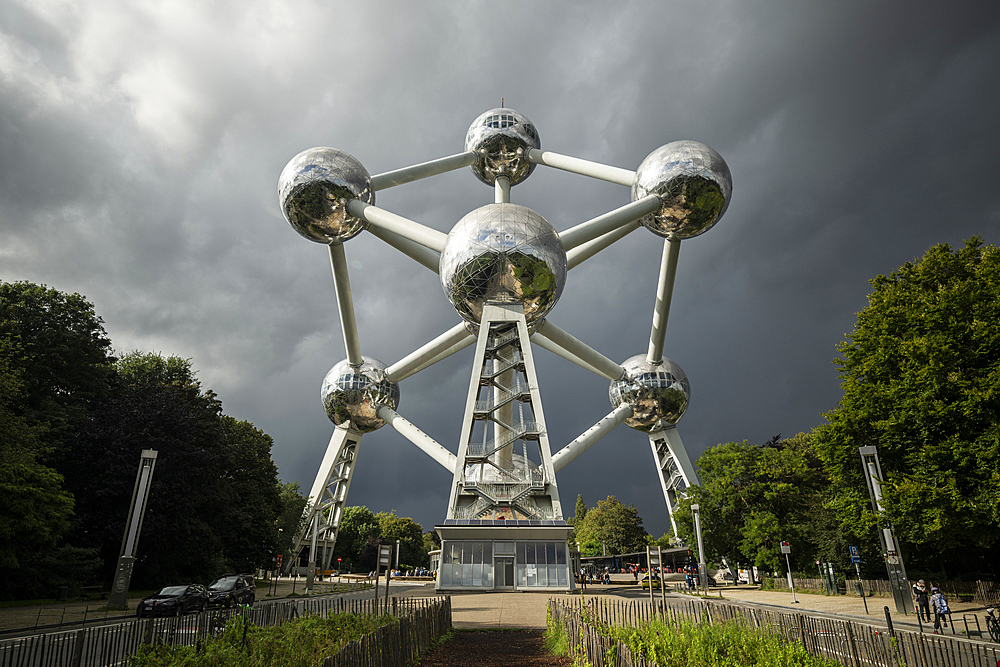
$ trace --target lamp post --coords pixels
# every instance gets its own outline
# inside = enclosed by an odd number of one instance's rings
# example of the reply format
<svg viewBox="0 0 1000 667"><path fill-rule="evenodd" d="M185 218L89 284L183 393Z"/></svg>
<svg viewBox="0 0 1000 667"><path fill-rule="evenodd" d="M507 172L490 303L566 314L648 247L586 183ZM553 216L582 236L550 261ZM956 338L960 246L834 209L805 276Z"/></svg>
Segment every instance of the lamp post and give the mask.
<svg viewBox="0 0 1000 667"><path fill-rule="evenodd" d="M694 521L699 553L699 579L705 595L707 595L707 572L700 517L700 504L693 504L690 506L693 513Z"/></svg>
<svg viewBox="0 0 1000 667"><path fill-rule="evenodd" d="M144 517L157 455L157 450L142 450L139 467L135 484L116 574L107 607L116 610L126 610L130 580L135 559L136 548Z"/></svg>
<svg viewBox="0 0 1000 667"><path fill-rule="evenodd" d="M903 559L898 541L894 535L891 523L883 519L885 510L882 501L881 480L884 479L875 445L858 448L862 459L863 471L868 489L873 510L882 521L882 527L879 533L879 537L886 564L887 572L897 612L904 614L914 612L913 601L908 589L908 582Z"/></svg>

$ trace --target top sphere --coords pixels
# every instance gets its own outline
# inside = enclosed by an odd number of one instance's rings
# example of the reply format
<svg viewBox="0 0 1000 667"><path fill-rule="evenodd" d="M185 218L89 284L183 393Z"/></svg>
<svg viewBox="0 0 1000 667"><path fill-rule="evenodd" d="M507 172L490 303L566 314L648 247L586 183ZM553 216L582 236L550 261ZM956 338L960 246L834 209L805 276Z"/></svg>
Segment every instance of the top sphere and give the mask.
<svg viewBox="0 0 1000 667"><path fill-rule="evenodd" d="M676 424L686 411L690 397L690 383L684 371L672 360L663 357L660 364L650 364L644 355L636 355L626 360L622 365L626 372L622 379L611 383L609 390L609 397L613 406L628 404L634 413L624 423L634 429L647 433L654 433Z"/></svg>
<svg viewBox="0 0 1000 667"><path fill-rule="evenodd" d="M727 209L732 191L732 177L728 166L720 154L704 144L693 141L676 141L660 147L648 155L637 168L631 191L632 202L653 194L660 197L662 204L660 210L642 218L642 224L658 235L669 238L686 239L700 235L715 225Z"/></svg>
<svg viewBox="0 0 1000 667"><path fill-rule="evenodd" d="M345 241L355 236L365 228L365 221L348 213L346 204L353 198L372 205L375 199L369 173L357 159L345 152L333 148L317 147L298 153L284 168L279 179L279 200L281 209L286 219L298 233L310 240L325 244Z"/></svg>
<svg viewBox="0 0 1000 667"><path fill-rule="evenodd" d="M527 178L534 169L535 164L528 161L527 154L530 148L540 149L540 140L536 128L526 117L509 108L498 108L483 113L470 125L465 142L465 150L477 152L478 160L471 168L478 178L488 185L493 186L497 177L503 176L508 178L511 186L521 182Z"/></svg>

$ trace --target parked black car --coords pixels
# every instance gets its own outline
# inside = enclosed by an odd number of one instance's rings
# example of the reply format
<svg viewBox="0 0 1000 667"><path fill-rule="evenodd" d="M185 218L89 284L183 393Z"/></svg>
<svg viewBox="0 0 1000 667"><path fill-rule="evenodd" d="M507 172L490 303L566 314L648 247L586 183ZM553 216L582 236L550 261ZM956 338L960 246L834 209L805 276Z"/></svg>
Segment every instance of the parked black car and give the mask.
<svg viewBox="0 0 1000 667"><path fill-rule="evenodd" d="M209 597L205 587L199 584L188 584L186 585L174 585L164 587L152 595L142 599L137 608L136 613L137 617L152 616L172 616L192 612L199 612L204 610L208 603Z"/></svg>
<svg viewBox="0 0 1000 667"><path fill-rule="evenodd" d="M256 588L254 579L251 574L227 574L220 577L210 584L208 591L208 607L232 607L238 604L253 604L255 600L255 594Z"/></svg>

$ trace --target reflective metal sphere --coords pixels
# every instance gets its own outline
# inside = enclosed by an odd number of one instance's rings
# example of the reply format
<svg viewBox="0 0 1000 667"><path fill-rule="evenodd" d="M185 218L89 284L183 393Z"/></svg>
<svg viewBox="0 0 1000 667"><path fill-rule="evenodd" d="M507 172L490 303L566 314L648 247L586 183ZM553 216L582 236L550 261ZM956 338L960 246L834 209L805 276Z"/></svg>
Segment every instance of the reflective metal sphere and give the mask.
<svg viewBox="0 0 1000 667"><path fill-rule="evenodd" d="M362 433L371 432L383 426L385 422L377 416L377 409L384 404L395 410L399 403L399 384L390 380L385 373L386 365L379 361L368 357L362 357L363 363L359 369L352 368L346 360L341 361L330 370L322 382L321 398L328 417L335 425L349 427Z"/></svg>
<svg viewBox="0 0 1000 667"><path fill-rule="evenodd" d="M498 176L506 176L512 186L526 179L534 169L535 164L528 161L527 153L530 148L540 148L540 141L536 128L527 118L512 109L504 108L497 108L480 115L469 128L465 143L465 151L474 151L479 155L479 159L471 168L478 178L488 185L493 186Z"/></svg>
<svg viewBox="0 0 1000 667"><path fill-rule="evenodd" d="M558 301L564 286L566 271L566 255L554 229L542 216L528 208L513 204L490 204L472 211L461 219L450 232L440 259L439 275L446 295L462 318L476 326L480 323L485 302L494 301L522 303L528 324L544 317Z"/></svg>
<svg viewBox="0 0 1000 667"><path fill-rule="evenodd" d="M614 408L627 403L633 410L633 415L625 421L626 425L643 432L654 433L677 423L687 409L690 396L690 386L686 374L675 362L665 357L659 365L649 364L645 355L637 355L626 360L622 365L626 372L624 379L612 383L609 390L609 397Z"/></svg>
<svg viewBox="0 0 1000 667"><path fill-rule="evenodd" d="M306 150L294 157L284 168L279 179L279 200L281 209L286 219L298 233L310 240L325 244L345 241L355 236L365 228L365 221L347 213L347 202L355 198L369 204L374 204L374 192L371 188L370 175L361 163L350 154L331 148L319 147Z"/></svg>
<svg viewBox="0 0 1000 667"><path fill-rule="evenodd" d="M649 154L638 167L631 191L632 202L652 194L658 195L662 202L662 209L643 218L641 223L659 236L685 239L695 237L707 231L719 221L728 206L732 189L732 178L728 165L718 153L706 145L693 141L676 141L661 147Z"/></svg>

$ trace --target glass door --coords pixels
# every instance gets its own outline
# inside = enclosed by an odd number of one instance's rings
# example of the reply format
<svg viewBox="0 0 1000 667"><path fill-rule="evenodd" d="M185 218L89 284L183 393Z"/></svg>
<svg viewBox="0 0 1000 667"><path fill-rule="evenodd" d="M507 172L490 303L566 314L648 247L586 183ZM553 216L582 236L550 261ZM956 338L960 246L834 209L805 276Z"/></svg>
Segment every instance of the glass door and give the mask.
<svg viewBox="0 0 1000 667"><path fill-rule="evenodd" d="M514 559L509 557L499 557L494 559L494 588L499 589L505 588L510 589L514 588Z"/></svg>

